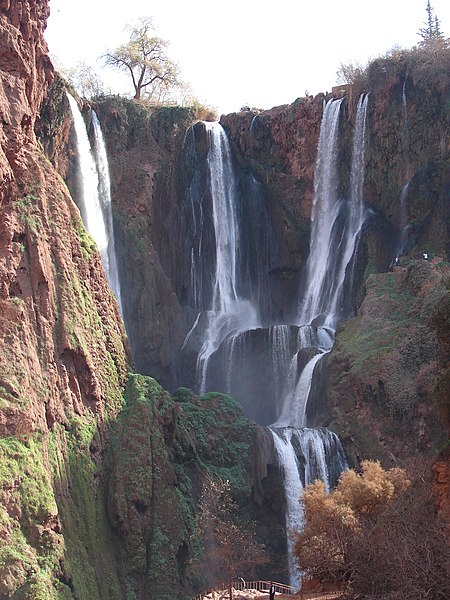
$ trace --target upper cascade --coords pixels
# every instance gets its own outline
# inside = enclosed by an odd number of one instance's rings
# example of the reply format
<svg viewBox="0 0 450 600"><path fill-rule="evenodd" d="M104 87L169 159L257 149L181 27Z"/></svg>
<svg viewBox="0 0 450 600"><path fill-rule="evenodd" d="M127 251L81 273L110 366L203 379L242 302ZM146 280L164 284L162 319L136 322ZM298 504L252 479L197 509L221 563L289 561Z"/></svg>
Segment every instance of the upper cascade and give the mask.
<svg viewBox="0 0 450 600"><path fill-rule="evenodd" d="M208 305L199 307L204 317L204 340L197 359L197 373L199 389L202 393L206 390L209 360L226 338L238 335L243 331L259 327L259 317L257 308L251 300L242 296L239 289L239 256L241 232L238 217L237 194L237 182L229 143L221 124L207 122L205 126L208 140L207 168L212 210L212 223L214 234L215 263L213 267L214 275L212 279L212 295ZM203 266L193 259L192 265L193 281L199 281ZM201 210L198 229L202 232L206 225L203 210ZM210 258L201 254L197 257L200 262ZM194 327L200 322L197 318Z"/></svg>
<svg viewBox="0 0 450 600"><path fill-rule="evenodd" d="M333 330L344 313L344 280L349 274L347 270L354 256L365 217L362 196L364 177L364 169L365 133L368 96L362 94L358 103L353 142L352 161L350 179L350 195L348 199L339 198L338 191L339 181L337 165L338 153L338 129L340 109L343 100L329 100L325 107L320 133L314 183L315 190L311 220L310 252L307 264L306 290L302 297L299 320L303 325L317 321Z"/></svg>
<svg viewBox="0 0 450 600"><path fill-rule="evenodd" d="M78 201L80 211L85 227L92 236L98 247L109 284L117 299L122 315L121 295L114 241L111 202L109 172L105 145L99 121L95 111L92 111L92 119L94 135L94 148L91 147L85 123L77 103L73 96L67 93L73 119L77 144L81 195Z"/></svg>

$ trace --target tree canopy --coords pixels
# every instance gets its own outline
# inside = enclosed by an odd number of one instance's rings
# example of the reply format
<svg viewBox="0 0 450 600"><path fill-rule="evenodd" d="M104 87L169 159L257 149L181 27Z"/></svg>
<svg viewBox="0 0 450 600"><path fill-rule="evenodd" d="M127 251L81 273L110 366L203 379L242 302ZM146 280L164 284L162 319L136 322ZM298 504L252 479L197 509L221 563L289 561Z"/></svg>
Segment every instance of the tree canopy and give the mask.
<svg viewBox="0 0 450 600"><path fill-rule="evenodd" d="M137 24L128 26L130 33L130 38L128 42L121 45L112 51L108 51L104 57L106 65L128 73L131 78L134 89L134 99L141 99L144 94L152 99L159 100L165 91L180 85L178 69L175 63L170 60L166 53L168 42L154 35L155 29L151 18L144 17Z"/></svg>
<svg viewBox="0 0 450 600"><path fill-rule="evenodd" d="M329 495L325 491L323 483L318 481L305 488L303 496L306 524L304 530L296 536L295 552L301 570L306 574L324 583L344 584L348 586L346 597L420 600L424 598L443 599L448 597L450 590L446 569L449 554L443 525L439 520L430 491L432 485L420 474L412 483L404 470L396 468L385 471L377 461L363 461L361 474L351 470L342 474L336 488Z"/></svg>
<svg viewBox="0 0 450 600"><path fill-rule="evenodd" d="M443 39L443 35L440 28L440 22L438 18L435 14L434 9L431 5L430 0L428 0L426 9L427 15L427 20L424 27L419 30L419 33L424 41L439 39Z"/></svg>

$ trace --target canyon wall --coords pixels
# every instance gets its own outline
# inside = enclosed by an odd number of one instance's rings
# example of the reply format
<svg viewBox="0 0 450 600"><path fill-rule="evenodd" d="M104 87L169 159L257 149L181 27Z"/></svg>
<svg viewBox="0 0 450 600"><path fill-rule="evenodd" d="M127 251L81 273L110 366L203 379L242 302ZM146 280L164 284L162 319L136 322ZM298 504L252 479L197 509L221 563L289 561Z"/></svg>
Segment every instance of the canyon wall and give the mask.
<svg viewBox="0 0 450 600"><path fill-rule="evenodd" d="M11 1L0 2L1 85L0 90L0 399L0 594L1 598L81 598L88 600L133 597L172 598L206 585L201 575L188 570L195 509L207 471L229 477L240 491L242 504L259 519L262 538L277 538L283 547L280 511L266 506L260 481L267 476L266 464L253 463L253 448L261 444L261 432L245 419L233 401L208 397L197 399L181 391L173 400L155 381L130 375L129 344L116 301L109 288L96 246L83 225L77 205L73 128L63 82L52 69L43 35L48 13L47 2ZM122 240L151 239L139 217L148 214L142 182L151 182L160 158L173 152L172 127L182 132L193 119L182 111L181 124L162 115L153 119L155 165L145 173L123 161L123 172L135 205L123 198L129 213L122 221ZM162 293L165 277L140 255L129 263L136 280L143 274L143 289L131 297L150 296L143 308L149 330L161 321L156 290ZM125 137L134 135L131 111L136 108L136 128L142 129L140 108L128 103L129 119L122 132ZM171 291L162 306L166 330L177 311L176 303L170 304ZM152 362L164 361L164 339L152 352ZM142 319L137 319L135 329L130 329L130 339L137 345ZM118 176L121 156L112 166ZM145 129L140 152L146 152Z"/></svg>
<svg viewBox="0 0 450 600"><path fill-rule="evenodd" d="M438 331L431 318L447 298L448 265L449 149L448 139L450 83L445 68L435 81L431 72L448 63L447 51L433 68L424 53L418 51L375 61L368 71L364 90L369 92L367 127L366 175L364 193L369 210L355 271L355 294L347 316L358 315L355 321L344 323L323 373L317 372L318 390L308 411L311 424L332 426L342 433L353 465L361 455L379 458L386 464L406 460L423 452L433 455L443 443L446 419L440 420L435 402L435 378L443 367L438 361ZM131 192L126 179L113 173L113 197L120 240L125 227L131 231L139 214L139 235L129 236L122 247L122 267L129 295L130 326L141 332L135 355L143 372L156 375L171 391L179 385L195 387L195 356L179 355L182 343L196 316L190 297L191 255L195 234L189 224L191 205L186 190L205 183L206 129L201 122L186 130L186 119L167 108L164 118L171 131L170 143L161 144L155 124L163 115L144 116L145 110L107 99L97 105L106 128L107 145L119 174L123 144L117 144L118 127L124 136L130 113L142 112L145 133L127 133L126 165L131 164L134 186L139 184L133 169L141 169L144 185ZM293 104L259 112L246 111L220 117L232 145L242 203L252 204L249 180L256 181L261 190L261 209L269 216L265 232L270 239L272 255L264 284L275 306L279 307L281 322L294 312L309 248L309 222L314 189L314 171L324 96L298 98ZM349 196L351 145L357 100L362 89L361 83L347 89L341 117L340 194ZM380 402L386 404L370 427L362 425L367 410L374 411ZM360 364L361 381L357 384L348 376L345 385L336 385ZM401 254L399 268L390 273L389 268L397 253ZM425 251L433 264L419 260ZM257 242L260 253L265 254L264 241ZM411 357L411 347L422 348ZM152 273L153 285L143 272ZM145 146L138 140L146 135Z"/></svg>
<svg viewBox="0 0 450 600"><path fill-rule="evenodd" d="M2 468L0 478L1 544L0 595L4 597L51 598L67 589L70 567L63 559L69 553L85 552L83 539L77 537L77 518L82 518L84 500L69 493L84 477L87 488L96 486L94 471L99 463L107 430L123 403L122 391L127 375L127 358L124 329L119 317L117 305L107 285L98 254L83 226L79 213L64 184L45 155L35 136L35 127L43 99L54 76L43 35L48 13L47 1L23 2L10 0L1 2L0 29L1 50L0 75L0 178L0 451Z"/></svg>
<svg viewBox="0 0 450 600"><path fill-rule="evenodd" d="M7 598L168 598L188 594L207 583L189 566L195 509L206 473L230 478L246 518L258 521L258 538L268 545L273 564L286 553L283 526L284 501L271 447L264 432L246 419L237 403L217 393L198 396L179 385L193 385L193 362L180 365L178 355L194 315L189 303L191 229L186 218L186 191L206 154L206 129L190 109L171 107L156 110L118 97L83 104L87 124L92 107L97 111L105 134L111 170L114 219L128 339L93 241L83 226L77 204L73 131L63 82L52 70L43 36L48 10L47 1L0 0L0 115L0 459L0 596ZM425 455L435 456L442 446L448 414L448 284L449 130L450 70L407 56L376 61L368 72L369 128L365 196L371 210L357 266L354 316L343 324L308 412L311 424L329 426L341 434L351 463L370 457L405 465ZM220 118L231 142L243 198L256 180L276 252L266 280L278 308L292 313L309 247L309 226L317 145L324 97L320 95L260 113L246 111ZM342 172L347 170L358 90L355 86L344 100ZM448 497L448 455L435 463L436 491L444 508ZM398 268L387 271L400 243L407 243ZM130 363L137 372L155 377L172 395L151 378L131 373ZM341 193L347 194L349 182L342 178ZM433 263L420 259L426 251Z"/></svg>

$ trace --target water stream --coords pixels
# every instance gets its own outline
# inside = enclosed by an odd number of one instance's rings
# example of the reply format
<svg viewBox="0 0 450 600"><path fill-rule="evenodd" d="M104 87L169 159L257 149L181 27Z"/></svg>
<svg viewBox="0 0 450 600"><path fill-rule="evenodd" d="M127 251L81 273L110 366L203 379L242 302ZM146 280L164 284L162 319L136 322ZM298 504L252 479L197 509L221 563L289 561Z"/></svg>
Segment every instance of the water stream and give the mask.
<svg viewBox="0 0 450 600"><path fill-rule="evenodd" d="M320 362L332 349L337 325L347 315L354 277L354 263L366 214L363 195L368 96L362 95L358 104L354 129L351 168L348 174L348 196L340 195L342 176L338 169L340 112L343 100L331 100L325 104L317 151L311 224L310 250L303 283L299 292L297 315L288 322L280 321L270 309L271 302L265 302L262 282L266 276L267 258L262 238L247 228L250 222L255 224L263 209L257 180L250 181L252 202L242 191L245 187L234 165L229 143L222 127L217 123L205 123L208 146L206 187L190 195L196 240L191 263L191 297L195 297L195 318L182 348L189 349L192 341L200 337L202 341L197 357L197 383L200 394L209 389L226 391L240 401L248 417L270 429L286 492L286 521L291 585L299 585L299 574L292 559L291 530L301 530L303 519L302 507L299 499L303 486L319 478L323 480L327 489L334 485L346 462L338 437L328 429L307 429L307 408L316 370ZM210 295L205 291L209 284L211 288ZM256 260L261 253L265 260ZM251 208L247 215L243 207Z"/></svg>
<svg viewBox="0 0 450 600"><path fill-rule="evenodd" d="M117 299L119 307L122 312L120 287L114 243L109 172L105 145L99 121L95 111L92 111L92 120L94 136L94 144L92 149L84 119L76 101L71 95L67 94L74 123L76 139L79 168L80 194L77 200L83 222L87 230L97 245L109 284Z"/></svg>

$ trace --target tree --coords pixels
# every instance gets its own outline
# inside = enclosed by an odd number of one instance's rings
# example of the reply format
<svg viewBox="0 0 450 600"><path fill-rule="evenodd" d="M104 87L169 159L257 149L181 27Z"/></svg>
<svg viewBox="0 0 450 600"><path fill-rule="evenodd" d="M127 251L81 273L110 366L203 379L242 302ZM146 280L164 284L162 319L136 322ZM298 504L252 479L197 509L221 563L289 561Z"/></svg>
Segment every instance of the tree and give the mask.
<svg viewBox="0 0 450 600"><path fill-rule="evenodd" d="M304 505L306 524L304 531L299 534L295 546L295 553L298 558L301 569L321 581L331 583L340 583L350 581L353 575L352 546L361 532L361 516L375 513L382 510L392 499L395 494L406 487L407 481L404 472L399 469L384 471L378 462L364 461L362 465L362 473L358 474L353 470L348 470L342 474L336 487L331 493L327 494L323 483L318 481L305 488L302 499Z"/></svg>
<svg viewBox="0 0 450 600"><path fill-rule="evenodd" d="M427 15L427 20L424 27L419 30L419 33L424 41L439 39L443 38L442 34L440 30L440 23L437 17L434 13L434 9L431 5L430 0L428 0L426 9Z"/></svg>
<svg viewBox="0 0 450 600"><path fill-rule="evenodd" d="M203 551L200 559L203 566L207 565L208 571L212 574L213 584L223 583L223 573L226 572L229 592L229 599L232 600L232 580L237 574L237 570L247 569L251 572L254 568L267 562L264 546L256 542L252 524L246 527L238 521L238 507L231 494L231 488L229 480L215 479L208 476L204 484L196 522L196 536L200 541Z"/></svg>
<svg viewBox="0 0 450 600"><path fill-rule="evenodd" d="M361 475L352 470L343 473L335 490L327 494L322 483L317 482L305 488L303 499L305 509L306 525L304 531L297 536L295 552L302 570L321 582L344 583L348 585L347 597L420 600L424 598L443 599L449 597L450 586L446 570L449 554L443 525L436 511L431 494L431 483L419 472L412 485L405 471L397 468L386 471L382 469L378 462L364 461Z"/></svg>
<svg viewBox="0 0 450 600"><path fill-rule="evenodd" d="M68 69L63 68L59 69L61 73L65 78L77 91L83 98L90 99L103 95L105 92L104 84L94 69L89 65L83 62L79 62L76 66Z"/></svg>
<svg viewBox="0 0 450 600"><path fill-rule="evenodd" d="M341 62L340 66L336 74L338 83L343 84L348 84L353 85L364 80L366 73L366 68L359 63L347 63L345 64Z"/></svg>
<svg viewBox="0 0 450 600"><path fill-rule="evenodd" d="M120 46L111 52L107 52L104 57L106 65L130 73L135 93L134 98L139 100L144 93L151 98L160 97L163 92L179 85L178 67L166 56L167 41L153 35L155 30L151 18L142 18L137 25L128 26L130 33L130 39L127 43Z"/></svg>

